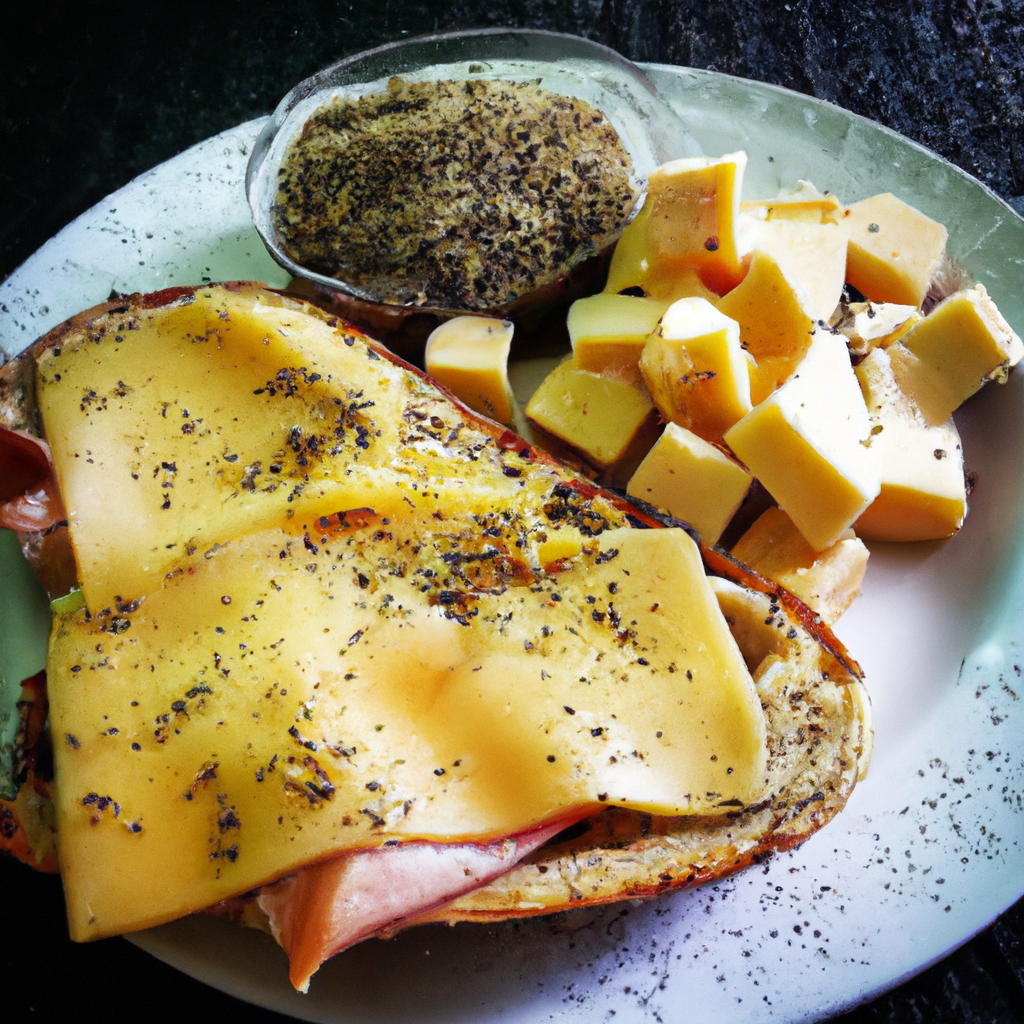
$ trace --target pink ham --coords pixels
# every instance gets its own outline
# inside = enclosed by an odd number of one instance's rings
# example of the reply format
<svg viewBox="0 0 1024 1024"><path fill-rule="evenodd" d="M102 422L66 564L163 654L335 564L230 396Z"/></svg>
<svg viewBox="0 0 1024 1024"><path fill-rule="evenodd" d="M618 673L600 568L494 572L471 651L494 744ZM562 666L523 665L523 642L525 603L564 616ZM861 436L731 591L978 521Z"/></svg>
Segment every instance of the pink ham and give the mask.
<svg viewBox="0 0 1024 1024"><path fill-rule="evenodd" d="M289 955L291 981L297 990L307 992L310 978L325 960L355 943L494 880L574 821L562 821L488 844L408 842L345 854L312 866L262 889L257 901L267 915L275 938Z"/></svg>
<svg viewBox="0 0 1024 1024"><path fill-rule="evenodd" d="M42 441L27 434L0 427L0 527L23 531L41 531L65 518L48 446Z"/></svg>

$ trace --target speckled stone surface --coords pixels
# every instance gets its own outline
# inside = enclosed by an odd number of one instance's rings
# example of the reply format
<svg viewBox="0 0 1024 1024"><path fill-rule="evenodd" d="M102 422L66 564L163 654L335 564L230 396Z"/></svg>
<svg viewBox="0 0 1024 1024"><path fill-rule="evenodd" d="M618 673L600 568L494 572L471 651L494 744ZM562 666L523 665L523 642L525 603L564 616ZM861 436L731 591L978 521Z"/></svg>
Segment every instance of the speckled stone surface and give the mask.
<svg viewBox="0 0 1024 1024"><path fill-rule="evenodd" d="M976 176L1024 213L1024 1L883 2L866 9L829 0L759 3L748 0L507 0L404 3L387 0L372 5L294 0L287 4L254 1L137 5L99 17L93 4L57 5L20 33L0 69L0 119L5 155L0 171L0 279L70 220L137 175L210 135L269 111L295 81L350 52L406 35L457 27L515 25L575 32L598 40L637 60L686 64L776 83L826 99L883 122L935 150ZM19 923L6 942L3 1020L62 1019L99 1005L106 1020L285 1020L281 1016L236 1002L168 969L120 939L81 948L66 942L59 884L4 860L0 864L1 921ZM1024 1022L1024 909L1019 905L945 961L887 995L840 1018L848 1024L889 1021Z"/></svg>

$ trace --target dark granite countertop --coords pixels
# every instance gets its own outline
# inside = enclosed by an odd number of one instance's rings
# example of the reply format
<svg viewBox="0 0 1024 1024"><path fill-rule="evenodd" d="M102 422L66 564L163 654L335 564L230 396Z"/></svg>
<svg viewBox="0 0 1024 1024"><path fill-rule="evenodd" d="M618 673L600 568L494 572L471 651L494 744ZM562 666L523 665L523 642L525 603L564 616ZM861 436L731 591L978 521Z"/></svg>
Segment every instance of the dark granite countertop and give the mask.
<svg viewBox="0 0 1024 1024"><path fill-rule="evenodd" d="M0 280L72 218L145 170L220 130L269 112L293 83L343 55L402 36L450 28L510 25L574 32L604 42L633 59L708 68L783 85L839 104L915 138L973 174L1024 214L1024 0L883 0L864 9L832 0L769 3L750 0L511 0L387 1L361 6L341 0L293 0L286 4L252 0L125 6L61 2L42 9L32 26L7 33L7 55L0 67L0 120L5 145L0 178ZM82 947L67 942L59 883L0 859L0 919L5 925L3 1020L62 1020L93 1006L105 1020L284 1021L278 1015L237 1002L181 975L119 939ZM881 1021L1024 1022L1024 906L1023 902L951 956L891 993L840 1018L847 1024Z"/></svg>

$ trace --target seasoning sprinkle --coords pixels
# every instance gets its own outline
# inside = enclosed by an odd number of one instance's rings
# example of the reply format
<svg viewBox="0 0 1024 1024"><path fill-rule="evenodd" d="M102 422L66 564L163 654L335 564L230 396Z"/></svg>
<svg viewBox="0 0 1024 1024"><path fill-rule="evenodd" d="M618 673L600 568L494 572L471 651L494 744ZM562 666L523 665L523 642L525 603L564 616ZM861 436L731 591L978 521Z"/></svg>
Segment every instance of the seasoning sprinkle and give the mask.
<svg viewBox="0 0 1024 1024"><path fill-rule="evenodd" d="M338 98L314 112L289 147L279 171L272 223L284 252L308 269L346 281L385 303L482 310L508 302L555 279L566 267L606 247L624 227L638 196L629 155L613 125L588 103L528 84L486 80L407 82L395 76L383 92L355 98Z"/></svg>

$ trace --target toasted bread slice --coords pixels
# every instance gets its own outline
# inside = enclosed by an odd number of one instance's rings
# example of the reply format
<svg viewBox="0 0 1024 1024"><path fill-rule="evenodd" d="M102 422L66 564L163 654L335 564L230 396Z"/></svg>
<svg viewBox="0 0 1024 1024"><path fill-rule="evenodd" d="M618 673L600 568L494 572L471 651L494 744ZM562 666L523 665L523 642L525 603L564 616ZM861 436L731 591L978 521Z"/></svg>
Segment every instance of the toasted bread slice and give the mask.
<svg viewBox="0 0 1024 1024"><path fill-rule="evenodd" d="M315 556L318 546L351 544L361 567L371 566L405 536L412 545L400 572L391 565L390 576L399 580L433 565L423 576L423 612L446 628L497 629L503 595L542 595L553 616L565 614L561 594L579 594L581 622L577 622L598 662L644 667L643 676L652 686L685 685L682 671L670 681L625 623L619 631L616 616L595 606L591 622L590 599L583 600L586 576L619 554L606 543L613 532L670 528L679 536L681 524L594 486L498 424L468 410L388 350L315 307L245 282L199 289L179 289L107 303L71 319L0 370L0 425L41 436L44 421L77 423L79 405L83 433L70 429L60 438L52 437L58 476L66 484L83 437L93 438L93 446L109 443L107 425L115 409L132 404L131 392L149 385L149 378L114 373L115 384L103 392L69 369L69 353L88 352L92 368L114 359L133 342L132 331L156 329L155 339L177 330L176 350L201 349L228 367L236 365L220 351L231 347L225 330L237 329L288 355L297 351L306 362L284 363L278 375L266 380L261 363L249 375L259 384L238 408L248 417L254 406L276 401L275 389L296 405L288 411L280 444L268 434L268 452L281 451L280 458L261 455L259 422L245 420L243 429L217 423L209 412L204 424L194 410L174 407L175 429L184 436L175 459L158 453L171 435L143 439L151 446L139 467L131 468L139 450L139 433L131 435L124 457L134 480L154 463L157 468L145 486L166 488L165 505L140 505L140 517L159 523L159 543L125 536L126 549L116 553L95 541L109 525L89 520L86 504L65 492L86 608L61 610L50 661L65 682L73 677L75 654L90 647L98 639L127 664L128 644L143 644L132 649L131 658L148 658L158 641L146 638L147 616L152 609L167 611L168 594L194 576L199 581L226 541L237 551L249 543L258 558L265 557L263 536L284 529L301 555L303 546ZM730 661L729 644L737 649L739 670L749 672L754 705L760 704L760 752L736 777L746 774L753 781L739 782L724 767L707 791L679 796L646 793L620 796L618 791L573 796L577 808L592 800L592 813L586 822L537 851L505 876L422 917L393 922L388 931L424 920L490 920L552 912L575 906L650 895L719 877L751 863L771 849L793 847L827 822L843 806L858 777L865 770L870 751L869 707L857 666L827 628L795 598L717 550L698 547L724 620L731 628L731 638L718 644L721 672ZM81 920L77 935L82 938L148 925L234 897L341 850L376 846L392 835L398 840L433 835L430 816L417 818L401 801L383 810L375 804L359 822L343 821L349 832L341 842L324 838L338 779L358 771L350 750L338 738L333 748L312 724L316 694L309 692L288 732L305 751L326 747L339 760L318 762L307 754L289 792L299 791L301 814L319 816L321 839L305 850L311 830L292 849L305 851L276 867L250 868L266 851L240 850L233 798L217 792L220 809L212 814L220 835L211 834L213 854L196 862L212 864L209 879L189 887L176 877L168 888L180 887L192 900L127 917L122 924ZM137 857L146 840L138 837L157 823L162 805L158 799L142 817L126 805L126 820L111 826L122 810L114 797L93 788L83 799L77 791L83 784L58 779L58 817L66 833L62 856L78 877L89 872L73 859L72 830L110 837L110 845ZM137 746L167 743L168 751L187 741L174 738L179 732L197 731L206 707L218 698L202 680L160 717L151 740L138 731ZM166 806L179 816L181 807L198 805L219 770L217 790L228 788L228 763L197 760L195 748L185 783L168 782ZM198 467L216 462L216 479L200 484L216 495L223 485L222 501L198 502L199 513L178 514L180 489L174 489L191 457ZM331 450L309 445L310 423L337 404L332 396L344 395L345 409ZM246 696L231 706L236 718L223 717L218 749L246 740L244 732L232 732L232 723L249 715ZM272 787L262 785L278 759L250 765L256 782L236 783L256 802ZM77 738L57 747L58 770L72 779L81 744ZM466 498L465 479L471 473L485 474L495 507L489 509L481 496ZM60 709L61 685L51 685L51 711L62 735L77 736L65 723L79 720ZM369 567L351 579L356 596L375 593L376 579ZM566 699L556 728L564 730L566 721L582 736L582 720ZM261 489L270 474L294 487L295 501L282 499L276 487ZM652 742L647 761L667 778L669 760ZM197 676L221 681L208 665L185 670L190 685ZM161 871L177 871L165 848L151 866ZM203 432L215 431L219 455L207 453L202 446ZM361 486L373 491L376 510L354 500ZM323 556L303 567L308 577L323 578ZM137 805L150 799L151 789L141 786L130 790ZM89 501L105 477L87 472ZM317 338L303 349L290 335L308 331ZM101 760L114 745L108 736L93 747ZM644 702L635 693L625 715L642 713ZM317 537L290 522L294 513L297 523L318 522ZM368 760L379 759L371 733L364 743ZM341 648L345 654L358 643L364 631L358 629ZM74 401L57 386L69 377L73 378ZM25 550L29 554L40 549L35 537L25 534ZM584 772L598 772L598 760L588 753ZM108 449L102 449L113 472L123 469ZM414 516L404 511L403 502L415 508L411 495L424 507ZM280 552L282 579L291 547L286 543ZM385 599L377 614L386 621L392 602ZM545 565L543 552L558 549L556 562ZM161 658L153 653L153 672L166 672ZM467 569L462 556L466 551L477 553L472 567ZM360 366L356 378L344 377L352 360ZM579 555L568 542L551 544L555 534L562 540L575 537ZM190 795L183 804L174 785L184 785ZM163 396L165 413L175 401L175 392ZM357 786L376 792L373 786L355 774ZM240 659L233 666L237 680L246 670ZM255 705L265 708L262 681ZM443 505L458 495L466 507ZM520 647L534 653L535 644L518 640ZM231 511L230 501L244 506L242 515ZM129 740L123 724L115 743ZM447 565L452 580L435 577ZM213 663L222 676L221 655L215 653ZM403 816L427 825L402 825ZM605 730L586 728L587 733L598 738ZM311 475L317 486L304 492L300 484L310 484ZM376 403L372 413L364 413L364 402ZM296 423L302 423L306 434L295 435ZM403 494L402 479L415 481ZM219 600L226 607L232 603L229 593ZM644 808L677 807L669 813ZM397 791L406 780L388 781ZM531 820L554 820L556 812ZM666 611L673 598L666 587ZM521 813L539 815L532 805ZM566 619L567 633L579 636ZM246 867L232 876L237 861ZM641 716L638 728L652 723ZM656 600L649 610L653 616L660 602ZM40 401L51 404L40 414ZM108 878L98 892L111 887ZM116 759L114 779L122 762ZM617 583L606 588L615 595ZM708 611L709 621L720 613ZM129 500L122 489L119 501Z"/></svg>

